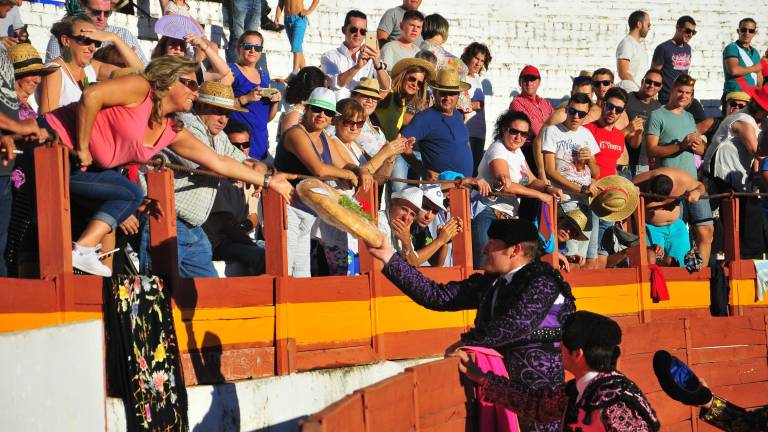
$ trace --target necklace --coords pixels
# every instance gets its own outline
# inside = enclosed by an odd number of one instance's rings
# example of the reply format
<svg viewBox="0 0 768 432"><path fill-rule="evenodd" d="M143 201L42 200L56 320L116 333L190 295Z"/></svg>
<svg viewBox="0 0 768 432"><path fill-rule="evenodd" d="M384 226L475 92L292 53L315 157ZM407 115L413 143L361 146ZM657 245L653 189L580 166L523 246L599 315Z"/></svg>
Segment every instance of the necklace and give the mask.
<svg viewBox="0 0 768 432"><path fill-rule="evenodd" d="M85 81L86 76L84 67L82 70L83 79L76 79L74 74L67 63L62 60L61 64L63 65L65 70L72 81L83 91L87 84Z"/></svg>

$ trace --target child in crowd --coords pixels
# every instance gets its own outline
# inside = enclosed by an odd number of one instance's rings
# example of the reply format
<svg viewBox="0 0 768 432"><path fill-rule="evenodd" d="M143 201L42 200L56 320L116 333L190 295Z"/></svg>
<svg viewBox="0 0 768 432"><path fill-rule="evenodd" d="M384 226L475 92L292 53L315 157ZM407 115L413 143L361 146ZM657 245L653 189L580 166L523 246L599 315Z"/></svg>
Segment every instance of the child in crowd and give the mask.
<svg viewBox="0 0 768 432"><path fill-rule="evenodd" d="M291 51L293 55L293 66L292 73L295 74L305 66L305 60L303 52L303 44L304 36L308 22L307 17L314 12L319 4L319 0L312 0L311 6L305 10L303 0L280 0L277 7L274 21L276 26L279 25L280 15L285 11L285 28L287 36L291 46Z"/></svg>

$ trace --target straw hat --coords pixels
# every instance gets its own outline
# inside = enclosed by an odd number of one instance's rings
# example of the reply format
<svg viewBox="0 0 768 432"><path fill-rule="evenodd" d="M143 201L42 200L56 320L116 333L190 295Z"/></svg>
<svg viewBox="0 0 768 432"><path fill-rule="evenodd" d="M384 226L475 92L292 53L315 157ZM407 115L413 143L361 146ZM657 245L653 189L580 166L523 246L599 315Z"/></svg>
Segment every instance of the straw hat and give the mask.
<svg viewBox="0 0 768 432"><path fill-rule="evenodd" d="M567 221L576 231L576 235L574 240L584 241L588 240L584 232L588 225L589 221L586 215L580 210L576 209L566 212L565 213L561 207L559 210L559 219Z"/></svg>
<svg viewBox="0 0 768 432"><path fill-rule="evenodd" d="M17 79L33 75L44 76L54 72L60 67L58 65L52 66L45 66L40 55L34 47L28 43L19 43L7 49L14 71L16 80Z"/></svg>
<svg viewBox="0 0 768 432"><path fill-rule="evenodd" d="M435 80L435 69L433 64L427 61L422 59L412 58L406 58L397 62L393 67L391 71L391 76L393 79L398 76L402 74L411 67L417 66L422 68L427 71L427 80Z"/></svg>
<svg viewBox="0 0 768 432"><path fill-rule="evenodd" d="M457 92L467 91L471 86L470 84L459 80L459 75L457 70L453 68L443 68L438 71L436 80L430 80L429 83L430 87L434 90L440 91Z"/></svg>
<svg viewBox="0 0 768 432"><path fill-rule="evenodd" d="M746 102L748 102L752 99L748 93L741 91L732 91L734 92L729 92L726 96L726 101L734 100Z"/></svg>
<svg viewBox="0 0 768 432"><path fill-rule="evenodd" d="M352 92L375 98L378 100L381 100L380 89L378 79L374 78L364 78L359 81L359 83Z"/></svg>
<svg viewBox="0 0 768 432"><path fill-rule="evenodd" d="M600 191L598 194L590 199L590 208L600 219L612 222L620 221L625 219L633 213L637 207L639 202L639 193L636 186L630 181L623 177L616 175L611 175L603 178L597 181L595 185Z"/></svg>
<svg viewBox="0 0 768 432"><path fill-rule="evenodd" d="M239 106L236 100L232 87L217 82L207 81L200 86L199 92L199 96L196 101L202 103L212 106L228 110L240 112L248 112L248 110Z"/></svg>

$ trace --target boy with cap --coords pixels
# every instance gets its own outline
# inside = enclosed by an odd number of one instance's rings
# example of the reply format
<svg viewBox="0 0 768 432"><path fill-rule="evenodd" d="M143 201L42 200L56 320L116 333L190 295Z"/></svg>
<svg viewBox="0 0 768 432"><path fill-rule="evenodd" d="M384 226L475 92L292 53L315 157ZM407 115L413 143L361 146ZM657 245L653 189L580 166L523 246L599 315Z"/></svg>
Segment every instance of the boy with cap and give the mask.
<svg viewBox="0 0 768 432"><path fill-rule="evenodd" d="M443 266L450 249L449 245L455 235L462 231L462 220L457 218L451 218L444 224L434 223L438 214L448 212L443 203L445 196L439 186L424 187L422 205L410 230L414 248L417 250L417 266Z"/></svg>
<svg viewBox="0 0 768 432"><path fill-rule="evenodd" d="M564 382L560 350L556 344L560 339L560 325L576 309L570 287L556 270L547 264L538 261L539 233L530 221L518 220L493 220L488 230L488 240L484 248L484 274L477 273L464 280L442 284L429 279L409 264L389 246L387 237L380 248L369 248L371 255L384 263L383 274L397 287L419 304L432 310L449 311L477 309L475 326L461 336L461 344L492 348L502 354L511 381L526 389L547 391ZM523 424L523 430L554 431L559 429L559 423L555 417L542 422L532 421Z"/></svg>
<svg viewBox="0 0 768 432"><path fill-rule="evenodd" d="M641 391L634 382L615 369L620 354L621 330L615 321L607 317L587 311L578 311L571 315L563 325L561 349L564 367L574 375L574 379L553 389L533 390L491 373L483 374L465 352L458 352L461 361L460 370L472 380L481 385L481 393L483 400L500 404L511 408L522 418L533 418L540 421L563 419L563 430L574 431L610 431L655 432L661 428L655 412Z"/></svg>

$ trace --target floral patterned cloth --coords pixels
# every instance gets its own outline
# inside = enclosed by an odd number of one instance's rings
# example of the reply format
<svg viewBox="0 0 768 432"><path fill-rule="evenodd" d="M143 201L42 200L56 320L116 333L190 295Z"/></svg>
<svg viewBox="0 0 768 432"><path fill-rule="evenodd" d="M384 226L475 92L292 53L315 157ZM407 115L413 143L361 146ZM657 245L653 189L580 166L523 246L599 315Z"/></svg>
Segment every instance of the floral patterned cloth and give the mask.
<svg viewBox="0 0 768 432"><path fill-rule="evenodd" d="M131 276L119 275L105 281L105 317L107 333L107 355L109 367L110 388L121 395L125 405L128 430L175 431L188 431L187 412L187 398L180 366L180 358L174 326L170 300L163 288L163 281L156 276Z"/></svg>
<svg viewBox="0 0 768 432"><path fill-rule="evenodd" d="M563 371L559 344L537 340L531 336L535 330L558 329L569 315L575 310L574 299L569 286L558 272L545 263L532 262L517 271L507 285L494 284L499 275L489 274L474 274L464 281L441 284L429 280L396 253L383 268L383 274L407 295L419 304L432 310L447 311L477 309L475 326L461 337L464 344L492 348L502 354L511 381L518 383L524 388L547 390L563 383ZM521 430L555 432L561 429L557 418L541 423L520 416ZM557 301L562 296L562 302Z"/></svg>
<svg viewBox="0 0 768 432"><path fill-rule="evenodd" d="M700 412L700 418L711 425L726 431L739 432L768 431L768 406L764 406L752 411L748 411L729 402L717 396L714 396L711 407L707 409L703 407Z"/></svg>
<svg viewBox="0 0 768 432"><path fill-rule="evenodd" d="M510 408L520 416L531 418L541 421L549 421L563 418L563 431L657 432L661 427L655 412L637 385L618 371L599 373L585 388L581 398L579 398L575 379L551 389L534 390L490 373L482 389L484 401L499 403Z"/></svg>

